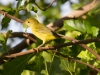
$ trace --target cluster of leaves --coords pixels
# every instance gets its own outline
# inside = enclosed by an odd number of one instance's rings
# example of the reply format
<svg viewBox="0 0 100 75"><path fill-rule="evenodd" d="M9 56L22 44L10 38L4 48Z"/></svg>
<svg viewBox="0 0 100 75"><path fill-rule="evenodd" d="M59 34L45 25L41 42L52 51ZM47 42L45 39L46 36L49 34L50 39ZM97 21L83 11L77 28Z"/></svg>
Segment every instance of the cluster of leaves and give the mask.
<svg viewBox="0 0 100 75"><path fill-rule="evenodd" d="M40 75L40 74L47 75L53 75L57 74L62 75L67 75L65 74L71 75L75 74L78 75L82 74L84 71L85 75L89 73L89 69L84 65L68 60L60 56L56 56L55 54L50 51L46 52L42 51L44 52L41 52L36 54L32 54L19 57L18 58L4 64L4 73L5 75L9 75L13 74L17 75L22 73L22 75L28 74L31 75L29 74ZM76 20L68 20L64 22L64 27L62 28L66 31L67 29L67 32L65 32L65 35L70 36L74 38L85 39L90 38L97 37L97 36L99 33L99 29L97 27L93 26L91 26L88 20L82 20L84 21ZM62 53L68 55L75 58L79 58L83 61L90 64L94 65L99 68L100 68L99 66L100 62L97 60L95 60L95 56L86 50L85 50L79 46L69 46L71 47L66 47L58 50ZM87 45L96 51L97 48L96 47L95 43L91 43L89 44ZM60 41L54 44L61 43L62 43L62 41ZM13 64L14 64L14 66L10 66ZM91 33L90 31L91 29ZM95 31L95 35L94 33ZM23 70L24 68L24 72ZM26 58L28 59L25 59Z"/></svg>
<svg viewBox="0 0 100 75"><path fill-rule="evenodd" d="M2 46L0 46L1 50L6 50L7 52L7 46L6 48L7 41L9 37L10 33L11 35L12 30L10 30L8 31L6 37L4 34L0 33L0 44L2 44Z"/></svg>
<svg viewBox="0 0 100 75"><path fill-rule="evenodd" d="M67 59L57 55L51 51L46 51L48 52L43 51L35 54L31 54L19 57L15 59L5 63L4 65L3 63L3 74L6 75L84 75L88 75L91 69L90 69L84 65L80 64L76 62L71 61ZM64 21L64 25L61 31L58 32L63 34L64 35L81 40L82 39L87 39L95 37L99 37L99 22L100 18L96 18L100 11L98 11L96 12L90 13L86 15L87 18L83 20L84 19L70 20L66 20ZM86 50L82 48L78 45L73 46L65 47L57 50L62 53L71 57L78 58L82 61L86 62L87 63L95 66L98 68L100 68L100 63L99 61L95 59L95 56ZM37 12L39 9L35 6L33 5L35 0L25 0L24 5L21 5L21 4L23 0L18 0L16 8L9 8L9 10L8 10L5 8L2 9L10 14L20 18L24 16L27 17L31 15L27 12L32 11ZM53 6L46 11L42 12L42 15L46 17L44 21L49 22L50 19L53 20L60 17L60 9L57 8L59 7L67 0L57 0L58 3L56 7ZM12 31L8 31L7 34L7 36L4 36L4 35L0 33L0 44L3 46L0 46L0 51L1 49L1 48L5 48L5 50L7 50L6 46L7 40L11 32ZM95 49L93 50L99 54L99 52L100 46L99 48L98 43L88 43L90 44L87 44L90 48ZM2 20L2 28L3 28L7 27L9 22L10 22L10 19L6 17L5 16ZM50 45L64 43L69 41L67 39L67 41L62 39L58 39L56 40L51 42ZM39 1L39 2L36 3L40 4L40 8L42 4L46 6L45 0ZM22 10L25 10L26 12L26 14L24 15L17 14ZM34 44L33 44L29 47L33 47L36 45ZM52 13L50 12L56 12L56 14ZM1 74L2 74L1 70L0 73ZM95 13L94 14L94 15L91 14ZM39 43L38 41L37 43ZM26 15L27 14L29 15Z"/></svg>

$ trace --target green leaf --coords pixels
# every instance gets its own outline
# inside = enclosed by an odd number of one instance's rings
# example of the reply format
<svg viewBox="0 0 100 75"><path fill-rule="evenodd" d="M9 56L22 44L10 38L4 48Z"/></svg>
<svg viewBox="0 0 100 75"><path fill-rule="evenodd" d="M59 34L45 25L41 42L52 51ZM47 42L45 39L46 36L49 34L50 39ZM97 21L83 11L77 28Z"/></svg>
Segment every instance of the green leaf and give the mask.
<svg viewBox="0 0 100 75"><path fill-rule="evenodd" d="M4 64L4 68L3 72L4 74L2 75L21 75L22 71L25 69L26 65L32 54L31 55L27 55L19 57L18 57L15 59L11 61L7 62Z"/></svg>
<svg viewBox="0 0 100 75"><path fill-rule="evenodd" d="M87 33L92 34L92 32L90 31L92 31L90 23L86 20L84 20L83 23L85 27Z"/></svg>
<svg viewBox="0 0 100 75"><path fill-rule="evenodd" d="M74 20L74 24L75 24L77 30L83 32L83 33L86 32L85 26L84 25L82 21L78 20Z"/></svg>
<svg viewBox="0 0 100 75"><path fill-rule="evenodd" d="M63 66L63 62L62 64L60 58L56 57L54 57L53 61L50 65L49 67L48 65L48 69L49 75L69 75L71 74L67 71L62 69L61 63ZM61 59L63 60L62 57ZM66 66L65 68L67 69ZM66 62L66 64L67 64L67 63Z"/></svg>
<svg viewBox="0 0 100 75"><path fill-rule="evenodd" d="M0 42L3 46L4 49L7 50L6 46L7 40L12 31L13 30L9 30L6 35L5 37L4 34L0 33Z"/></svg>
<svg viewBox="0 0 100 75"><path fill-rule="evenodd" d="M8 40L10 33L11 35L12 30L8 30L7 34L6 35L5 41L7 42L7 38Z"/></svg>
<svg viewBox="0 0 100 75"><path fill-rule="evenodd" d="M83 23L78 20L66 20L68 21L64 21L64 29L65 27L67 31L68 30L72 31L73 30L77 30L84 33L85 31L85 29Z"/></svg>
<svg viewBox="0 0 100 75"><path fill-rule="evenodd" d="M25 24L23 24L23 28L25 28L25 32L27 32L27 29L29 26Z"/></svg>
<svg viewBox="0 0 100 75"><path fill-rule="evenodd" d="M93 65L98 68L100 68L100 61L98 60L96 61L95 61Z"/></svg>
<svg viewBox="0 0 100 75"><path fill-rule="evenodd" d="M34 3L36 1L34 0L24 0L28 3L26 4L30 3Z"/></svg>
<svg viewBox="0 0 100 75"><path fill-rule="evenodd" d="M97 75L100 75L100 72L98 72Z"/></svg>
<svg viewBox="0 0 100 75"><path fill-rule="evenodd" d="M32 3L28 3L30 4L27 4L26 8L28 12L31 11L32 7Z"/></svg>
<svg viewBox="0 0 100 75"><path fill-rule="evenodd" d="M72 20L67 20L69 21L64 21L64 28L66 28L66 30L75 30L75 26Z"/></svg>
<svg viewBox="0 0 100 75"><path fill-rule="evenodd" d="M1 47L5 49L3 50L7 50L6 44L7 42L7 40L9 36L12 31L13 30L9 30L6 34L6 36L3 35L5 34L0 33L0 42L3 46Z"/></svg>
<svg viewBox="0 0 100 75"><path fill-rule="evenodd" d="M70 61L71 62L67 61L69 60L61 59L61 63L60 66L61 70L64 70L69 72L70 74L71 75L72 75L72 72L75 72L75 64Z"/></svg>
<svg viewBox="0 0 100 75"><path fill-rule="evenodd" d="M11 10L11 6L6 6L0 5L0 10L2 10L6 12L12 11Z"/></svg>
<svg viewBox="0 0 100 75"><path fill-rule="evenodd" d="M25 24L23 24L23 28L26 28L26 30L29 26Z"/></svg>
<svg viewBox="0 0 100 75"><path fill-rule="evenodd" d="M79 55L77 56L83 60L83 61L88 62L91 60L95 59L94 55L90 53L89 55L89 52L87 50L85 51L81 51Z"/></svg>
<svg viewBox="0 0 100 75"><path fill-rule="evenodd" d="M33 71L28 70L24 70L21 74L22 75L40 75L40 74Z"/></svg>
<svg viewBox="0 0 100 75"><path fill-rule="evenodd" d="M3 44L5 43L5 37L1 32L0 34L0 43Z"/></svg>
<svg viewBox="0 0 100 75"><path fill-rule="evenodd" d="M93 36L95 36L96 37L99 33L99 28L98 28L94 26L92 26L92 32Z"/></svg>
<svg viewBox="0 0 100 75"><path fill-rule="evenodd" d="M38 10L38 9L35 5L33 8L32 6L32 12L33 10L36 14Z"/></svg>
<svg viewBox="0 0 100 75"><path fill-rule="evenodd" d="M9 23L11 19L5 16L2 20L1 25L2 25L2 29L5 28L7 28L8 24Z"/></svg>
<svg viewBox="0 0 100 75"><path fill-rule="evenodd" d="M30 0L26 0L27 4Z"/></svg>
<svg viewBox="0 0 100 75"><path fill-rule="evenodd" d="M26 68L27 70L36 71L38 73L40 73L43 68L44 70L44 66L43 61L44 63L43 57L39 54L41 53L35 55L34 53L34 55L28 62L28 64Z"/></svg>
<svg viewBox="0 0 100 75"><path fill-rule="evenodd" d="M90 25L89 21L85 20L81 22L80 20L66 20L68 21L64 21L64 28L67 30L71 31L75 31L76 30L81 32L84 33L92 34L93 36L97 36L98 34L99 29L95 27Z"/></svg>
<svg viewBox="0 0 100 75"><path fill-rule="evenodd" d="M45 51L44 52L43 50L42 55L46 62L47 61L48 62L52 62L52 58L53 56L49 53Z"/></svg>
<svg viewBox="0 0 100 75"><path fill-rule="evenodd" d="M17 8L18 10L21 5L22 1L23 0L19 0L17 3L17 7L16 5Z"/></svg>
<svg viewBox="0 0 100 75"><path fill-rule="evenodd" d="M87 51L81 51L79 55L78 56L79 58L88 59L86 58L90 59L87 53Z"/></svg>
<svg viewBox="0 0 100 75"><path fill-rule="evenodd" d="M68 31L68 33L67 31L65 35L70 37L74 38L81 35L82 34L78 31Z"/></svg>

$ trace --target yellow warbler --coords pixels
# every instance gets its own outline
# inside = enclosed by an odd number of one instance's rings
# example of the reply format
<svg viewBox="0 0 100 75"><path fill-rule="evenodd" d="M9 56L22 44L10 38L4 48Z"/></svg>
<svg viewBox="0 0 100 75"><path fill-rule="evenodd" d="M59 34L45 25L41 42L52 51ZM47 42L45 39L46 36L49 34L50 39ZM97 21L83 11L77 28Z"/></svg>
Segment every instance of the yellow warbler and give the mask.
<svg viewBox="0 0 100 75"><path fill-rule="evenodd" d="M37 21L37 20L33 18L29 18L25 20L24 24L29 26L31 29L33 34L37 37L43 41L43 43L42 44L38 46L38 48L42 46L48 41L55 39L58 37L60 37L56 34L43 24Z"/></svg>

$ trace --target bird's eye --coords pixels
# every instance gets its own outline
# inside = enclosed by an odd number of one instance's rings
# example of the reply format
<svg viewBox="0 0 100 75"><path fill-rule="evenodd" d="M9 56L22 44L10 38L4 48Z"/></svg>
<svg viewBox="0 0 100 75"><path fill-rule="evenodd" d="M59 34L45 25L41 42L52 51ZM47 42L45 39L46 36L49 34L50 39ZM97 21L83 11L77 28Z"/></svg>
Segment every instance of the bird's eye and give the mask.
<svg viewBox="0 0 100 75"><path fill-rule="evenodd" d="M28 23L30 23L29 20Z"/></svg>

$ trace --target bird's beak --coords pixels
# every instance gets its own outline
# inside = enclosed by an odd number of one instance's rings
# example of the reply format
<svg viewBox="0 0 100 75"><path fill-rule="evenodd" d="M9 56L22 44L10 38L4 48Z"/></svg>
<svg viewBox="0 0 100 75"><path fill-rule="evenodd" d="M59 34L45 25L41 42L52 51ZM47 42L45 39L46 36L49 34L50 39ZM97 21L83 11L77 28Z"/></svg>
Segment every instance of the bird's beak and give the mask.
<svg viewBox="0 0 100 75"><path fill-rule="evenodd" d="M29 26L24 23L23 22L23 27L27 29Z"/></svg>

